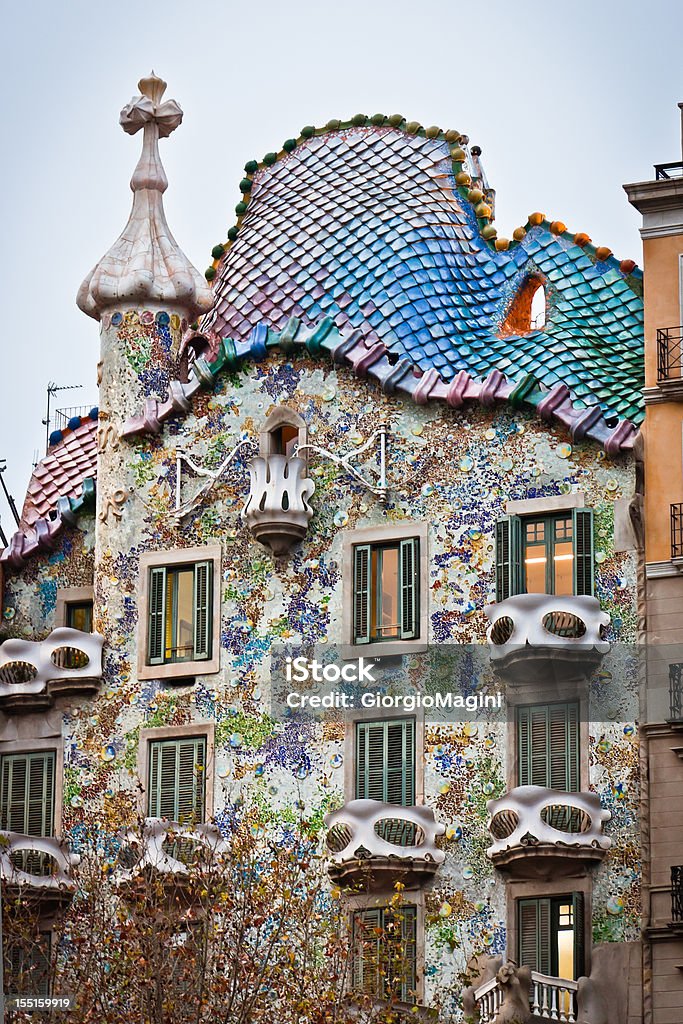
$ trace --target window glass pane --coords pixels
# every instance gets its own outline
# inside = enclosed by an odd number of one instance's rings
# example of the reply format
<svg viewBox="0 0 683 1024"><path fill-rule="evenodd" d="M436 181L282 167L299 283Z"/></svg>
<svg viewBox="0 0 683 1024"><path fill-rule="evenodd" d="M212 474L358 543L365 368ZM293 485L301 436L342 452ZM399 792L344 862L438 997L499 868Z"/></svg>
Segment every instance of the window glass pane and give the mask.
<svg viewBox="0 0 683 1024"><path fill-rule="evenodd" d="M194 656L193 622L194 592L194 567L184 567L180 569L169 569L167 573L166 618L164 634L165 638L165 662L191 661Z"/></svg>
<svg viewBox="0 0 683 1024"><path fill-rule="evenodd" d="M547 551L546 540L546 523L542 521L527 521L525 525L525 555L524 559L525 589L527 593L546 593L546 586Z"/></svg>
<svg viewBox="0 0 683 1024"><path fill-rule="evenodd" d="M92 602L81 602L77 603L68 603L66 607L66 625L71 628L87 633L92 632L92 627L93 607Z"/></svg>
<svg viewBox="0 0 683 1024"><path fill-rule="evenodd" d="M569 928L559 928L557 935L557 949L558 977L568 979L574 979L574 930L572 926Z"/></svg>
<svg viewBox="0 0 683 1024"><path fill-rule="evenodd" d="M397 545L386 547L373 547L371 558L371 639L379 640L396 638L400 635L399 612L399 549Z"/></svg>
<svg viewBox="0 0 683 1024"><path fill-rule="evenodd" d="M556 519L555 526L555 538L553 562L554 566L554 584L553 593L560 595L569 595L573 593L573 565L574 557L572 531L572 518Z"/></svg>

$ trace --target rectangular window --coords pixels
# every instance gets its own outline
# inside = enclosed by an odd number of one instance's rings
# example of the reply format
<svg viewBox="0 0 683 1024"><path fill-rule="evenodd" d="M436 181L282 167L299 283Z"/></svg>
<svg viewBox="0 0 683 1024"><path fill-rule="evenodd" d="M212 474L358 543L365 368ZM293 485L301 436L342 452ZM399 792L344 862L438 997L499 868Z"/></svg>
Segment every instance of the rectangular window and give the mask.
<svg viewBox="0 0 683 1024"><path fill-rule="evenodd" d="M579 703L573 703L523 706L517 708L517 748L520 786L533 785L565 792L580 792L579 753Z"/></svg>
<svg viewBox="0 0 683 1024"><path fill-rule="evenodd" d="M592 595L594 585L593 538L593 514L591 509L574 509L557 514L539 517L523 516L509 516L496 523L496 584L497 602L520 593L542 593L562 595Z"/></svg>
<svg viewBox="0 0 683 1024"><path fill-rule="evenodd" d="M415 723L414 719L356 723L356 799L370 799L403 806L413 806L415 802Z"/></svg>
<svg viewBox="0 0 683 1024"><path fill-rule="evenodd" d="M87 633L93 632L93 601L84 601L82 602L67 602L66 607L66 626Z"/></svg>
<svg viewBox="0 0 683 1024"><path fill-rule="evenodd" d="M583 939L584 931L584 897L582 893L573 893L561 896L517 900L519 964L551 977L575 980L582 976L585 968Z"/></svg>
<svg viewBox="0 0 683 1024"><path fill-rule="evenodd" d="M148 665L201 661L211 658L212 636L212 576L213 564L210 560L197 563L167 567L152 567L149 572Z"/></svg>
<svg viewBox="0 0 683 1024"><path fill-rule="evenodd" d="M205 818L205 787L207 742L205 736L188 738L158 740L150 741L149 752L148 813L150 817L165 818L171 822L186 823L202 822Z"/></svg>
<svg viewBox="0 0 683 1024"><path fill-rule="evenodd" d="M419 638L419 562L420 550L418 537L394 542L357 545L353 546L354 563L353 641L357 644Z"/></svg>
<svg viewBox="0 0 683 1024"><path fill-rule="evenodd" d="M404 1002L416 1002L416 951L417 907L408 904L397 908L369 908L355 912L353 916L353 989L378 998L394 998Z"/></svg>
<svg viewBox="0 0 683 1024"><path fill-rule="evenodd" d="M26 835L49 837L54 833L54 796L56 755L53 750L0 756L0 829Z"/></svg>
<svg viewBox="0 0 683 1024"><path fill-rule="evenodd" d="M4 987L6 992L18 995L30 995L49 996L51 989L51 933L42 931L36 939L30 937L23 940L16 936L8 936L5 952L5 968Z"/></svg>

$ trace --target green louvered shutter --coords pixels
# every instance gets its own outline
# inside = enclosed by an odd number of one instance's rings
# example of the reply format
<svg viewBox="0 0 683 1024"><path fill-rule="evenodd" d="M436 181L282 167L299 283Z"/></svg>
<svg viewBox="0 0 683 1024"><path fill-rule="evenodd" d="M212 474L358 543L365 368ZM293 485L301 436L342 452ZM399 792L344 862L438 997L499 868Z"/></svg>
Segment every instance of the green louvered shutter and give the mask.
<svg viewBox="0 0 683 1024"><path fill-rule="evenodd" d="M175 822L203 821L205 813L204 803L206 756L206 738L200 737L190 739L151 741L150 748L149 813L150 817L162 817Z"/></svg>
<svg viewBox="0 0 683 1024"><path fill-rule="evenodd" d="M413 639L419 637L419 538L411 538L400 542L399 559L400 601L400 639Z"/></svg>
<svg viewBox="0 0 683 1024"><path fill-rule="evenodd" d="M573 509L574 560L574 594L579 595L587 595L592 596L594 592L594 561L593 538L593 511L589 509Z"/></svg>
<svg viewBox="0 0 683 1024"><path fill-rule="evenodd" d="M572 893L573 913L574 943L574 981L585 974L585 947L584 940L585 918L585 901L584 894L580 892Z"/></svg>
<svg viewBox="0 0 683 1024"><path fill-rule="evenodd" d="M381 972L381 946L383 919L383 912L381 908L369 908L354 914L353 921L353 953L352 978L354 990L372 995L381 995L383 991Z"/></svg>
<svg viewBox="0 0 683 1024"><path fill-rule="evenodd" d="M354 547L353 604L353 643L358 644L370 643L371 586L370 576L371 556L371 545L358 545Z"/></svg>
<svg viewBox="0 0 683 1024"><path fill-rule="evenodd" d="M6 987L15 994L28 994L46 996L50 994L51 986L50 970L51 966L51 936L49 932L42 932L37 939L31 938L23 943L18 937L13 941L9 937L4 951L6 972L5 981Z"/></svg>
<svg viewBox="0 0 683 1024"><path fill-rule="evenodd" d="M21 834L48 837L54 834L54 795L56 755L54 751L32 753L3 756L0 774L0 828Z"/></svg>
<svg viewBox="0 0 683 1024"><path fill-rule="evenodd" d="M519 785L534 785L561 791L578 792L580 787L579 768L579 706L575 703L518 707L517 712L517 722Z"/></svg>
<svg viewBox="0 0 683 1024"><path fill-rule="evenodd" d="M547 898L518 900L518 945L520 966L526 966L545 975L551 975L551 900Z"/></svg>
<svg viewBox="0 0 683 1024"><path fill-rule="evenodd" d="M413 905L405 905L395 912L394 916L401 916L401 947L398 952L401 971L401 977L400 990L396 993L399 999L405 1002L415 1002L415 991L417 982L416 963L417 933L417 908Z"/></svg>
<svg viewBox="0 0 683 1024"><path fill-rule="evenodd" d="M155 567L150 570L149 585L148 645L148 664L162 664L164 660L165 627L166 615L166 569L162 567Z"/></svg>
<svg viewBox="0 0 683 1024"><path fill-rule="evenodd" d="M194 567L194 660L201 660L208 659L211 654L212 614L211 590L212 580L212 562L207 561L198 563Z"/></svg>
<svg viewBox="0 0 683 1024"><path fill-rule="evenodd" d="M356 799L370 799L406 806L415 805L415 723L412 719L381 722L359 722L356 727Z"/></svg>
<svg viewBox="0 0 683 1024"><path fill-rule="evenodd" d="M521 522L519 516L508 516L498 521L496 525L496 601L500 602L522 591L522 568L521 563L522 545Z"/></svg>

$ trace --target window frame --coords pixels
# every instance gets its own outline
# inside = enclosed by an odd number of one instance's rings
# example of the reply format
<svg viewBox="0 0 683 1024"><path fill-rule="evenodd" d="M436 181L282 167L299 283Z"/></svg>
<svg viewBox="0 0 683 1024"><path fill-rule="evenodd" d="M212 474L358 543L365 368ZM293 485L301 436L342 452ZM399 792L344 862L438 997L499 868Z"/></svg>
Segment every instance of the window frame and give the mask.
<svg viewBox="0 0 683 1024"><path fill-rule="evenodd" d="M417 905L407 900L396 911L389 905L358 908L352 911L351 918L352 961L351 970L353 991L364 991L372 997L382 1000L396 999L401 1003L417 1003L419 996L408 997L408 990L417 993L418 971L418 925L419 915ZM400 988L377 991L367 990L363 988L357 974L357 964L359 959L362 964L364 959L357 957L357 939L356 934L357 922L366 915L377 915L377 923L370 930L380 928L384 931L394 916L398 916L405 911L410 911L412 938L413 951L412 962L401 955L401 964L411 963L412 973L411 978L401 982ZM404 943L405 935L403 920L400 942ZM379 936L377 936L377 945L379 945Z"/></svg>
<svg viewBox="0 0 683 1024"><path fill-rule="evenodd" d="M578 793L582 791L581 765L581 703L578 699L564 701L544 701L527 704L515 704L514 709L516 743L515 747L517 771L516 786L541 784L533 781L533 736L531 716L533 711L545 713L546 745L545 755L546 763L546 783L544 788L554 792L565 792ZM561 789L556 789L550 785L552 778L552 754L554 747L552 740L552 708L575 709L573 721L570 714L565 716L565 782L571 782L572 773L576 781L576 788L567 785ZM528 712L528 748L525 767L530 779L526 782L522 781L525 768L522 747L522 716L524 712ZM574 748L575 763L571 763L571 744ZM573 737L570 731L573 724Z"/></svg>
<svg viewBox="0 0 683 1024"><path fill-rule="evenodd" d="M373 727L381 727L384 733L382 740L383 754L381 763L383 796L381 802L390 803L384 796L389 796L388 760L386 756L389 729L398 725L403 726L402 735L402 753L406 754L412 747L412 763L407 766L404 759L401 772L401 785L402 795L413 798L394 806L412 807L416 806L417 772L417 722L414 716L403 716L392 718L382 718L356 719L353 724L354 734L353 738L354 748L354 799L373 799L360 792L361 775L365 774L360 764L361 733ZM367 763L370 750L367 735L364 741L364 747ZM367 779L365 775L365 787L367 791Z"/></svg>
<svg viewBox="0 0 683 1024"><path fill-rule="evenodd" d="M416 982L415 986L416 996L409 1005L421 1005L424 999L425 977L425 891L421 889L407 889L401 894L405 905L416 907L415 924L415 970ZM364 911L380 908L387 910L389 899L386 893L376 895L351 893L344 897L348 913L349 939L351 943L352 956L349 973L348 985L351 991L353 983L354 954L353 943L353 925L354 915Z"/></svg>
<svg viewBox="0 0 683 1024"><path fill-rule="evenodd" d="M62 831L62 823L64 788L64 745L62 736L56 734L42 738L14 740L7 742L0 742L0 755L5 756L25 755L50 752L54 753L54 788L53 811L53 827L52 838L60 839Z"/></svg>
<svg viewBox="0 0 683 1024"><path fill-rule="evenodd" d="M140 575L141 591L138 620L138 650L137 654L138 676L139 680L156 679L179 679L200 675L216 674L220 669L221 567L221 545L179 549L168 551L144 552L140 559ZM168 569L175 570L197 565L204 562L211 563L211 583L209 589L211 604L208 634L210 641L210 657L183 661L149 663L149 646L150 597L152 569Z"/></svg>
<svg viewBox="0 0 683 1024"><path fill-rule="evenodd" d="M346 660L363 656L367 658L377 658L426 652L428 643L429 617L429 568L428 523L419 521L384 524L359 528L343 533L342 574L343 581L342 592L342 629L343 633L342 656ZM419 562L414 571L418 607L414 618L418 636L404 639L375 640L368 642L357 642L355 635L355 548L400 546L401 542L412 539L417 540L419 551Z"/></svg>
<svg viewBox="0 0 683 1024"><path fill-rule="evenodd" d="M544 881L534 880L508 880L507 887L506 926L508 947L507 952L509 958L520 964L519 931L519 902L525 899L566 897L569 892L582 894L584 909L583 929L580 938L583 946L584 972L586 976L590 976L592 955L592 878L589 867L578 875L569 879L565 877L549 879Z"/></svg>
<svg viewBox="0 0 683 1024"><path fill-rule="evenodd" d="M137 759L137 772L139 783L138 813L144 818L149 817L148 809L150 804L151 751L153 742L203 738L205 743L204 823L209 822L213 819L214 808L215 722L199 721L188 725L142 728L139 737Z"/></svg>
<svg viewBox="0 0 683 1024"><path fill-rule="evenodd" d="M547 498L507 501L505 508L505 515L497 520L495 534L495 557L494 561L496 604L511 597L527 593L524 583L524 556L526 547L525 528L529 522L541 522L552 523L554 536L554 523L559 519L572 518L573 580L572 593L566 597L586 595L595 596L595 582L594 508L586 505L583 491L574 494L553 496ZM586 543L585 522L590 524L589 544ZM546 588L548 583L551 570L550 566L546 564ZM544 545L547 553L549 544L547 537ZM555 594L554 588L546 593ZM582 513L587 515L580 519Z"/></svg>
<svg viewBox="0 0 683 1024"><path fill-rule="evenodd" d="M43 838L54 838L56 833L55 826L57 771L57 750L53 747L48 748L17 751L0 751L0 815L2 811L2 806L4 767L7 759L34 758L44 759L51 754L52 766L51 800L48 814L44 803L42 816L49 819L50 827L47 832L35 833L29 833L25 827L15 834L28 835ZM28 816L28 807L24 805L24 823ZM30 768L27 772L27 782L30 777ZM0 827L4 824L0 818ZM6 831L16 831L11 828ZM7 819L7 825L11 824ZM42 786L45 788L45 781Z"/></svg>
<svg viewBox="0 0 683 1024"><path fill-rule="evenodd" d="M58 588L55 612L55 625L58 627L68 627L68 616L69 608L74 605L94 604L94 590L93 586L84 586L80 587ZM95 632L94 611L93 611L92 632Z"/></svg>
<svg viewBox="0 0 683 1024"><path fill-rule="evenodd" d="M585 936L586 932L586 895L580 890L567 891L563 892L546 895L533 895L516 899L517 951L517 960L522 965L522 913L523 905L535 904L538 913L543 902L548 904L548 928L549 932L548 965L538 965L530 968L551 977L565 977L559 974L559 956L556 948L557 943L552 941L562 930L570 930L559 925L559 906L564 903L570 905L572 910L573 952L573 973L575 977L567 980L576 980L585 974L586 964Z"/></svg>

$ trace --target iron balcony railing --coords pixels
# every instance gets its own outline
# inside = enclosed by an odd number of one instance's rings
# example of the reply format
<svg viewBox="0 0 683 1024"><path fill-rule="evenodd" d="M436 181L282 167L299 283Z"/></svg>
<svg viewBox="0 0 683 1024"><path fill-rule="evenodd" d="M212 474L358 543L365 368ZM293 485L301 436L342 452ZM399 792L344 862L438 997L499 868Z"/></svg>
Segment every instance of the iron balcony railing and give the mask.
<svg viewBox="0 0 683 1024"><path fill-rule="evenodd" d="M93 407L92 404L65 408L56 410L54 414L55 418L55 428L62 430L66 429L71 418L87 416Z"/></svg>
<svg viewBox="0 0 683 1024"><path fill-rule="evenodd" d="M668 180L683 177L683 162L679 161L671 162L654 165L656 180Z"/></svg>
<svg viewBox="0 0 683 1024"><path fill-rule="evenodd" d="M671 541L671 555L672 559L683 557L683 503L675 503L670 505Z"/></svg>
<svg viewBox="0 0 683 1024"><path fill-rule="evenodd" d="M670 721L679 722L683 722L683 663L675 663L669 665L670 714Z"/></svg>
<svg viewBox="0 0 683 1024"><path fill-rule="evenodd" d="M672 922L678 924L683 924L683 865L671 866L671 884L672 906Z"/></svg>
<svg viewBox="0 0 683 1024"><path fill-rule="evenodd" d="M667 328L658 328L657 333L657 376L658 382L677 380L681 378L682 361L681 359L683 339L683 326Z"/></svg>

